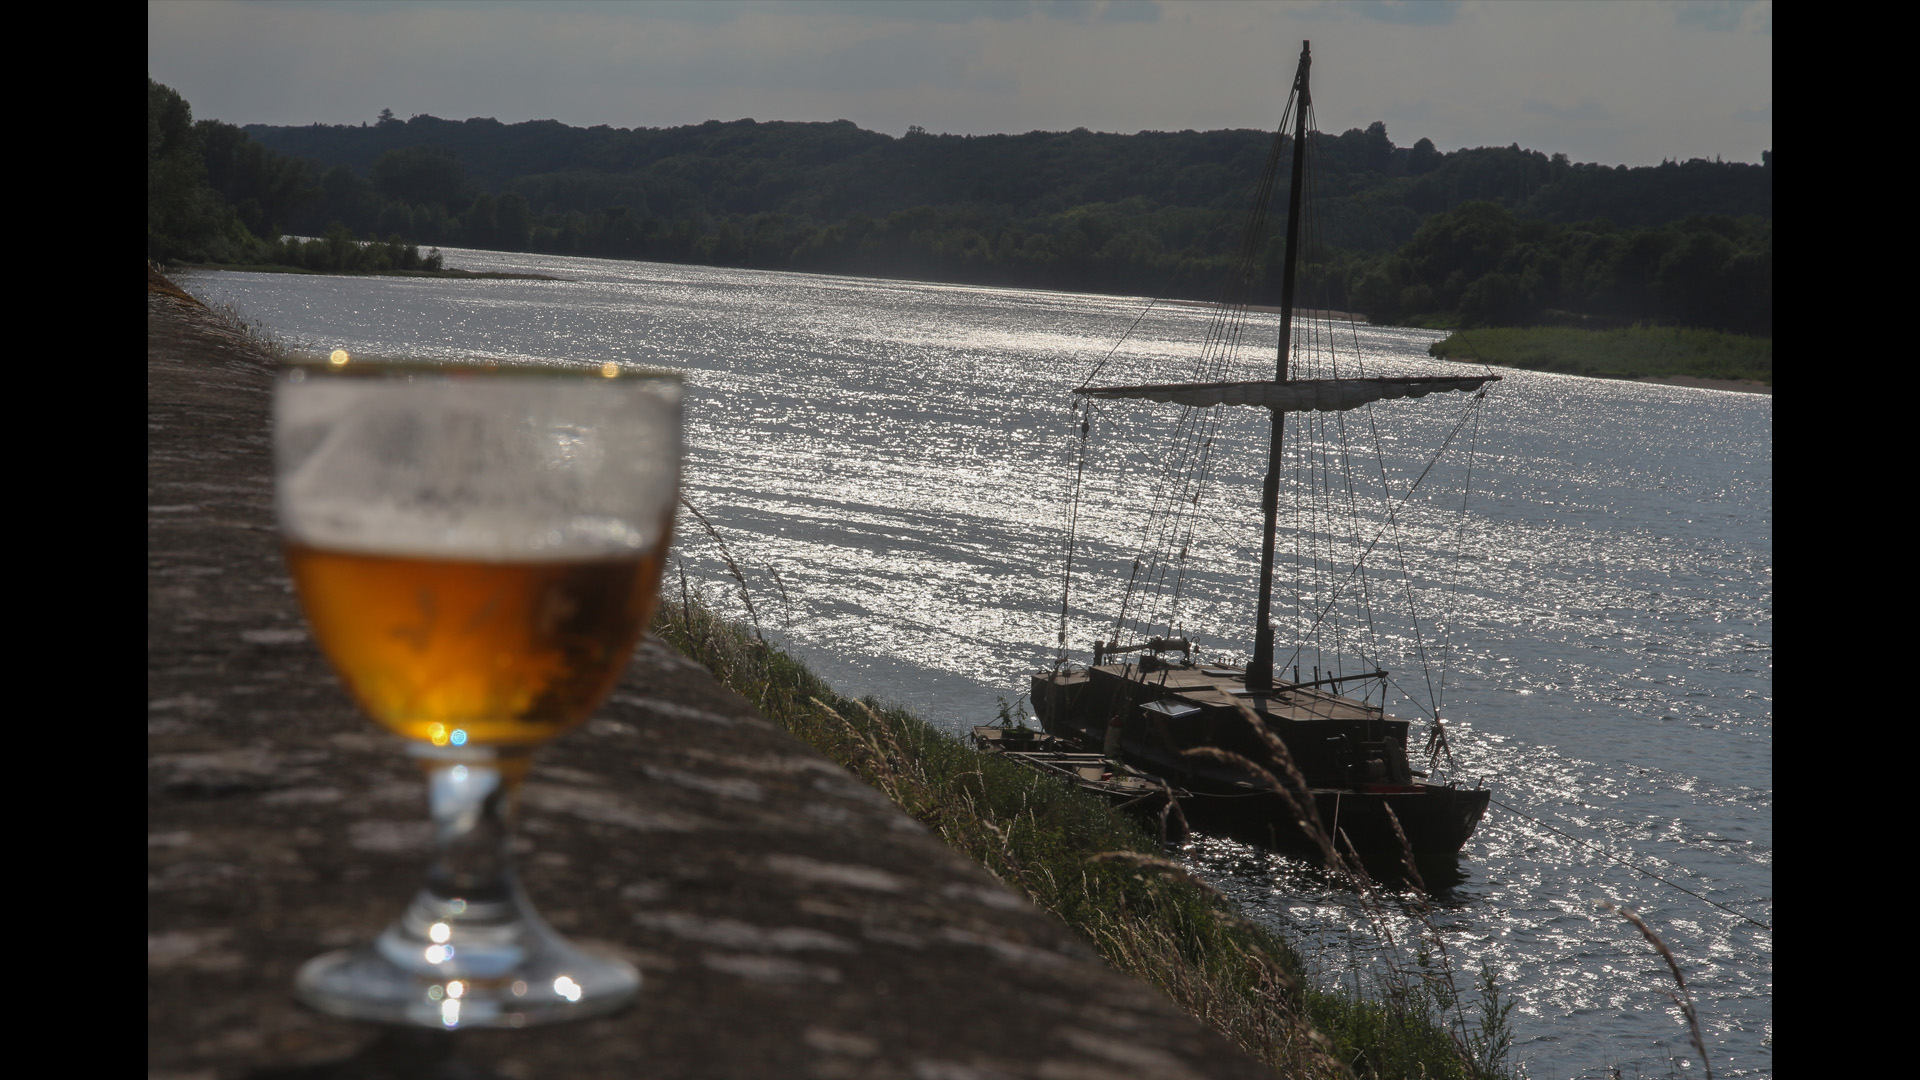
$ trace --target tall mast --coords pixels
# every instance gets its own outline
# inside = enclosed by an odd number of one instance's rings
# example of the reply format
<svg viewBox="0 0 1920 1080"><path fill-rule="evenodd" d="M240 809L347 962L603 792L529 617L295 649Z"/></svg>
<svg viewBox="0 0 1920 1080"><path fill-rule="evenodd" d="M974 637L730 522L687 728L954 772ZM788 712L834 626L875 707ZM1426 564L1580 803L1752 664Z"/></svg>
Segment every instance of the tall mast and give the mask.
<svg viewBox="0 0 1920 1080"><path fill-rule="evenodd" d="M1304 41L1293 89L1295 100L1295 121L1288 220L1284 256L1281 321L1276 364L1276 382L1288 380L1289 355L1294 308L1308 112L1310 105L1309 81L1310 43ZM1269 462L1263 488L1264 527L1254 653L1247 672L1246 683L1248 690L1266 690L1273 686L1274 635L1270 617L1278 493L1282 455L1285 412L1275 409L1270 411L1271 427Z"/></svg>

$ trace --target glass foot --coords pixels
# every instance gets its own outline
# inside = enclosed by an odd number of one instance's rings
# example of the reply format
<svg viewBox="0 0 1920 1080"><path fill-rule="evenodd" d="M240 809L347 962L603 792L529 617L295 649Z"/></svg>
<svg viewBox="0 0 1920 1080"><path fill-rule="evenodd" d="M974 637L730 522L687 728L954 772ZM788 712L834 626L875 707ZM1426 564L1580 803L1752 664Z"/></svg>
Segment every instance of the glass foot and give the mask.
<svg viewBox="0 0 1920 1080"><path fill-rule="evenodd" d="M423 890L400 919L369 944L319 956L302 966L295 981L298 997L316 1010L347 1018L448 1030L482 1027L520 1027L600 1016L617 1010L635 999L642 978L632 965L613 957L586 951L565 940L538 918L515 885L509 898L492 903L443 898Z"/></svg>

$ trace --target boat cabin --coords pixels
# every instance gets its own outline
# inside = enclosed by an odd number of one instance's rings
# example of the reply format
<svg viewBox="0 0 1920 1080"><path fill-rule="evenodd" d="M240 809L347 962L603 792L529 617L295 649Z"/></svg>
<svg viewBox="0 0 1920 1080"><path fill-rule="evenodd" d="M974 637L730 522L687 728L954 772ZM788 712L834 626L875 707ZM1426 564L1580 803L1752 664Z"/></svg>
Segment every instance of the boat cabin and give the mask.
<svg viewBox="0 0 1920 1080"><path fill-rule="evenodd" d="M1406 754L1409 721L1385 714L1382 709L1319 686L1281 683L1269 690L1248 691L1244 671L1167 661L1148 656L1137 662L1094 665L1086 669L1033 675L1031 700L1045 728L1089 746L1107 745L1107 727L1117 718L1120 722L1119 737L1131 757L1148 757L1175 777L1195 770L1196 762L1182 757L1182 751L1201 746L1216 746L1271 768L1271 753L1240 712L1240 705L1250 709L1278 734L1311 787L1356 789L1410 786L1414 780Z"/></svg>

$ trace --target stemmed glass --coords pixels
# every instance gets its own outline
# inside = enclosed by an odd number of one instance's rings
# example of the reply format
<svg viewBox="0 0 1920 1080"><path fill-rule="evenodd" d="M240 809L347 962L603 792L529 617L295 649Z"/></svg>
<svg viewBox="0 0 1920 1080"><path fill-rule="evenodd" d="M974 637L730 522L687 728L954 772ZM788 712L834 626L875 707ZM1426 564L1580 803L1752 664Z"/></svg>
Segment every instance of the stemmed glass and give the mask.
<svg viewBox="0 0 1920 1080"><path fill-rule="evenodd" d="M677 498L681 451L680 383L674 377L608 365L570 369L368 361L336 350L328 360L287 365L278 377L274 399L277 511L292 575L317 642L365 713L403 738L426 775L435 837L425 884L398 920L371 943L318 957L302 967L295 983L301 999L323 1011L352 1018L444 1028L513 1027L600 1015L632 1001L641 979L630 964L574 946L541 921L519 885L509 859L509 813L533 748L585 720L618 680L655 606Z"/></svg>

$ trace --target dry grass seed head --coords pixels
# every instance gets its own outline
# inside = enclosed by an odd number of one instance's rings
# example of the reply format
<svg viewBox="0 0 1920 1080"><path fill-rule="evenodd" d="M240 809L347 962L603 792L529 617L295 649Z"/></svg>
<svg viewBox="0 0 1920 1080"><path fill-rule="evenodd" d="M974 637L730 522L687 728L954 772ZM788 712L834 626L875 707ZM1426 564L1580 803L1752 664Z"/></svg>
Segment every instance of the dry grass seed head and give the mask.
<svg viewBox="0 0 1920 1080"><path fill-rule="evenodd" d="M1693 1044L1701 1056L1706 1073L1706 1080L1712 1080L1711 1064L1699 1027L1697 1015L1684 979L1673 954L1663 940L1633 911L1601 899L1595 903L1603 909L1617 913L1630 922L1656 950L1666 963L1679 991L1678 995L1670 995L1680 1007L1688 1023Z"/></svg>

